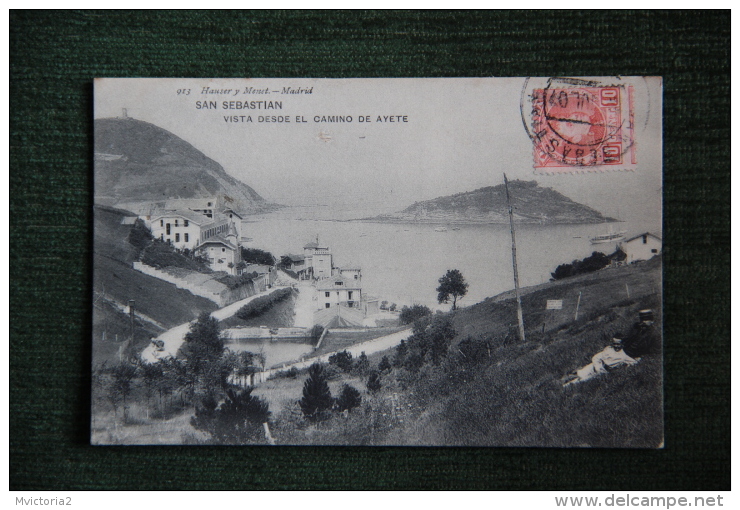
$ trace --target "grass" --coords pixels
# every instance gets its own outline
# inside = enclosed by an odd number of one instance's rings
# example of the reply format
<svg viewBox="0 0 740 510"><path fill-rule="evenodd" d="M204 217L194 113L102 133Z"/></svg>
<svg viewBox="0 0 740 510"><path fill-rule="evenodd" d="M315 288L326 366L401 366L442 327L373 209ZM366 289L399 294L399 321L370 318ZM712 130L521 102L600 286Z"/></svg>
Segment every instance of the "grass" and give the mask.
<svg viewBox="0 0 740 510"><path fill-rule="evenodd" d="M644 356L639 364L575 385L562 387L561 376L588 363L592 355L604 348L615 331L626 332L637 317L637 310L648 307L655 310L657 330L661 329L660 258L647 263L580 276L527 290L523 299L528 341L522 343L516 336L514 300L496 297L450 314L457 332L445 359L437 366L427 363L416 373L395 367L382 375L382 388L376 395L366 392L366 376L340 373L329 384L335 397L346 382L362 392L363 404L345 415L335 412L326 422L310 423L304 419L298 405L306 375L303 371L296 378L278 377L259 386L253 392L270 403L272 433L279 444L514 446L657 448L663 441L662 374L662 355ZM101 442L134 443L195 443L205 441L188 423L193 408L171 408L164 420L160 417L142 417L142 407L133 404L127 425L112 421L112 411L104 405L96 406L93 438ZM398 330L394 329L337 333L324 339L327 351ZM487 348L476 360L465 359L457 345L467 338L486 342ZM563 299L563 310L544 310L549 299ZM393 350L369 357L373 368L384 354L393 360ZM576 299L581 294L578 319L574 318ZM130 401L141 402L140 387Z"/></svg>
<svg viewBox="0 0 740 510"><path fill-rule="evenodd" d="M212 312L219 308L214 302L192 294L169 283L134 270L131 264L136 259L136 249L126 241L132 225L121 225L122 218L129 213L111 208L96 206L95 212L93 289L97 297L102 297L101 303L107 299L126 305L131 298L135 301L136 310L150 317L167 329L192 320L202 312ZM95 361L100 362L110 358L116 349L107 342L117 334L130 335L127 319L120 313L101 305L96 307L93 316L93 349ZM135 335L138 347L142 347L148 343L145 339L154 337L160 332L150 324L137 320L135 324ZM102 332L106 330L106 342L102 341Z"/></svg>
<svg viewBox="0 0 740 510"><path fill-rule="evenodd" d="M321 346L312 354L317 356L323 354L341 350L359 343L395 333L403 329L405 327L389 327L371 328L361 331L344 331L340 329L330 329L324 338Z"/></svg>

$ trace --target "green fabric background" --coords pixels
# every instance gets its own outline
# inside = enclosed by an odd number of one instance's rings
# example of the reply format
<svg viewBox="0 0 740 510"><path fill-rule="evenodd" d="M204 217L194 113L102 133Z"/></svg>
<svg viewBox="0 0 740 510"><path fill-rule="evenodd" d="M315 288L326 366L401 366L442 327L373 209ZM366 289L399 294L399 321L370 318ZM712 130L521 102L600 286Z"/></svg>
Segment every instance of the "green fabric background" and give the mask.
<svg viewBox="0 0 740 510"><path fill-rule="evenodd" d="M726 12L90 12L10 11L10 489L546 489L730 489L730 122L730 14ZM470 448L160 447L93 447L88 445L91 311L92 80L96 77L345 77L617 75L662 75L664 79L665 309L665 364L666 448L661 451Z"/></svg>

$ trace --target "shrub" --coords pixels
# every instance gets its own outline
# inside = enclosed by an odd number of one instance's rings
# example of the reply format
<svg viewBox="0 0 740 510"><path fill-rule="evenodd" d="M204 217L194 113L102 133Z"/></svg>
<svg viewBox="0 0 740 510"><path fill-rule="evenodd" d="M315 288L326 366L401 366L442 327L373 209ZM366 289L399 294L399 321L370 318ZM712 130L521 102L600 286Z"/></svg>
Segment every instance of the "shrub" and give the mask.
<svg viewBox="0 0 740 510"><path fill-rule="evenodd" d="M249 302L238 310L235 315L239 318L245 320L258 316L264 313L268 310L275 304L288 298L292 293L292 288L285 288L274 292L266 296L259 297Z"/></svg>
<svg viewBox="0 0 740 510"><path fill-rule="evenodd" d="M402 324L410 324L421 318L432 315L431 309L426 306L417 304L410 307L404 306L401 311L399 317Z"/></svg>
<svg viewBox="0 0 740 510"><path fill-rule="evenodd" d="M141 262L147 265L160 269L167 267L177 267L203 273L210 273L213 271L201 262L202 259L192 259L179 252L170 244L159 239L154 239L141 253Z"/></svg>
<svg viewBox="0 0 740 510"><path fill-rule="evenodd" d="M383 356L378 366L378 370L382 372L385 371L392 369L391 364L387 356Z"/></svg>
<svg viewBox="0 0 740 510"><path fill-rule="evenodd" d="M335 365L343 371L348 372L352 369L353 365L353 359L352 354L345 350L337 353L329 357L328 361L331 365Z"/></svg>
<svg viewBox="0 0 740 510"><path fill-rule="evenodd" d="M366 374L370 367L369 361L364 351L363 351L357 359L357 361L354 366L355 371L362 375Z"/></svg>
<svg viewBox="0 0 740 510"><path fill-rule="evenodd" d="M336 407L338 411L348 411L359 406L361 403L362 399L359 391L353 387L347 384L344 384L341 392L336 402Z"/></svg>
<svg viewBox="0 0 740 510"><path fill-rule="evenodd" d="M367 382L367 388L371 393L375 393L380 390L381 386L381 377L379 373L374 371L370 375Z"/></svg>
<svg viewBox="0 0 740 510"><path fill-rule="evenodd" d="M276 261L274 256L269 252L255 248L249 248L241 247L241 258L248 263L258 264L271 266L275 264Z"/></svg>
<svg viewBox="0 0 740 510"><path fill-rule="evenodd" d="M137 255L151 243L153 239L153 237L150 231L145 224L140 218L137 218L129 233L128 242L137 249Z"/></svg>
<svg viewBox="0 0 740 510"><path fill-rule="evenodd" d="M268 405L264 400L251 395L252 388L244 390L226 389L226 400L217 408L213 397L207 397L191 419L191 425L195 428L209 433L216 444L241 444L257 442L262 442L262 424L268 421L270 414Z"/></svg>
<svg viewBox="0 0 740 510"><path fill-rule="evenodd" d="M461 363L467 365L474 365L485 362L490 359L490 346L489 342L480 340L473 339L472 337L468 336L457 345L459 356L457 356Z"/></svg>
<svg viewBox="0 0 740 510"><path fill-rule="evenodd" d="M394 360L393 364L396 366L402 366L408 353L408 347L405 340L402 340L396 348L396 351L394 356Z"/></svg>

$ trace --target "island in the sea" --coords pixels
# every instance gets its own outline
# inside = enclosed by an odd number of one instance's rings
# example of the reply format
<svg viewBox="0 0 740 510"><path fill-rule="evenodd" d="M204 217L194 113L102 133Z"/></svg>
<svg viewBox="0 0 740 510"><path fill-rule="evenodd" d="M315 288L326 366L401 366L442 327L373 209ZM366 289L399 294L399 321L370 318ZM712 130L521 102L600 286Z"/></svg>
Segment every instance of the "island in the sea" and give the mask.
<svg viewBox="0 0 740 510"><path fill-rule="evenodd" d="M363 219L359 221L398 223L461 224L505 224L509 221L505 186L502 184L415 203L401 211ZM540 187L536 181L515 180L508 182L515 222L519 223L542 224L572 224L599 223L619 221L613 218L604 216L593 208L576 202L549 187Z"/></svg>

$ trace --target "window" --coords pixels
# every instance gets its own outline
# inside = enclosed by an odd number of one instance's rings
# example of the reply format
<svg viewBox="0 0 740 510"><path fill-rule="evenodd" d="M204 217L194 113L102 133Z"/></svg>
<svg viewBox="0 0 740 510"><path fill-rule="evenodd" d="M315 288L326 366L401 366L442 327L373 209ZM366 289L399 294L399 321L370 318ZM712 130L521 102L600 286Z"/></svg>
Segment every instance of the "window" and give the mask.
<svg viewBox="0 0 740 510"><path fill-rule="evenodd" d="M643 235L642 238L643 244L647 244L647 235Z"/></svg>
<svg viewBox="0 0 740 510"><path fill-rule="evenodd" d="M175 242L179 242L180 240L180 235L181 234L177 233L175 235Z"/></svg>
<svg viewBox="0 0 740 510"><path fill-rule="evenodd" d="M355 274L354 277L355 280L359 279L358 278L358 274Z"/></svg>
<svg viewBox="0 0 740 510"><path fill-rule="evenodd" d="M177 219L175 219L175 227L178 227L179 226L178 222L180 221Z"/></svg>
<svg viewBox="0 0 740 510"><path fill-rule="evenodd" d="M325 303L325 308L330 308L331 304L330 306L330 303L326 302L328 303Z"/></svg>
<svg viewBox="0 0 740 510"><path fill-rule="evenodd" d="M222 252L225 252L225 248L222 248Z"/></svg>
<svg viewBox="0 0 740 510"><path fill-rule="evenodd" d="M651 253L657 254L658 250L656 249L651 249Z"/></svg>
<svg viewBox="0 0 740 510"><path fill-rule="evenodd" d="M163 219L160 220L160 225L161 227L165 225L164 224Z"/></svg>
<svg viewBox="0 0 740 510"><path fill-rule="evenodd" d="M185 242L189 242L189 235L190 234L186 233L184 235L184 240Z"/></svg>
<svg viewBox="0 0 740 510"><path fill-rule="evenodd" d="M184 223L184 227L188 227L189 225L189 220L184 220L183 225Z"/></svg>
<svg viewBox="0 0 740 510"><path fill-rule="evenodd" d="M163 242L164 240L164 234L160 234L160 238Z"/></svg>
<svg viewBox="0 0 740 510"><path fill-rule="evenodd" d="M328 297L326 298L330 297L330 292L326 291L328 292L325 292L325 297Z"/></svg>
<svg viewBox="0 0 740 510"><path fill-rule="evenodd" d="M354 291L348 291L348 300L352 301L353 292Z"/></svg>
<svg viewBox="0 0 740 510"><path fill-rule="evenodd" d="M343 284L343 282L341 281L336 281L335 284L337 286L342 286Z"/></svg>
<svg viewBox="0 0 740 510"><path fill-rule="evenodd" d="M166 235L168 235L168 237L171 233L171 227L170 223L167 223L166 226Z"/></svg>

